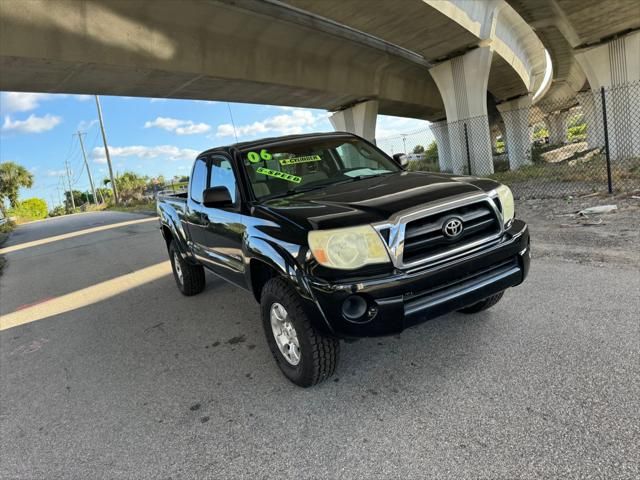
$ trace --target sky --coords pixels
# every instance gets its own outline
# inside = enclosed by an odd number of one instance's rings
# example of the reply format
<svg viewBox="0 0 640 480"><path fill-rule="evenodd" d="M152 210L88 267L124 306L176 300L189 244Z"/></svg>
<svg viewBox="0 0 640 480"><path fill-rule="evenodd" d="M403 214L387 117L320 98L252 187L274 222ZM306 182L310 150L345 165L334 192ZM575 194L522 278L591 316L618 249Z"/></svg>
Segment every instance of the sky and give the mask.
<svg viewBox="0 0 640 480"><path fill-rule="evenodd" d="M322 110L222 102L101 96L101 103L113 168L117 172L131 171L152 177L163 175L167 178L188 174L192 163L198 153L211 147L236 143L229 109L232 115L238 141L281 135L332 130L327 111ZM0 162L15 161L33 172L34 188L21 190L21 199L39 197L46 200L50 208L60 203L65 177L65 160L69 165L74 190L89 191L89 183L76 131L83 131L88 163L96 184L109 177L94 97L82 95L0 92ZM375 138L397 137L378 144L391 153L397 153L402 148L399 135L417 131L427 132L428 121L378 115Z"/></svg>

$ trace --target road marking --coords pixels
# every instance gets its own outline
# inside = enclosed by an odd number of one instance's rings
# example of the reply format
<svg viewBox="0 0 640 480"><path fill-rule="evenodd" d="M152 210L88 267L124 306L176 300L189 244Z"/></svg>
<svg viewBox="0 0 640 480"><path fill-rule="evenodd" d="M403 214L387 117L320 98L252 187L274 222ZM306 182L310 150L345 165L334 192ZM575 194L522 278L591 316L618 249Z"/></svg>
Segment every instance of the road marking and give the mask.
<svg viewBox="0 0 640 480"><path fill-rule="evenodd" d="M159 279L171 273L171 265L169 261L165 261L76 291L0 316L0 331L37 321L89 306L108 299L145 284Z"/></svg>
<svg viewBox="0 0 640 480"><path fill-rule="evenodd" d="M95 227L68 233L42 239L6 247L1 249L0 250L0 254L5 254L25 249L75 237L103 231L116 228L143 223L154 221L157 221L157 217L150 217L148 218L140 219L128 221Z"/></svg>
<svg viewBox="0 0 640 480"><path fill-rule="evenodd" d="M56 297L46 297L42 299L31 303L22 305L16 308L16 311L25 309L41 303L42 303L46 302Z"/></svg>

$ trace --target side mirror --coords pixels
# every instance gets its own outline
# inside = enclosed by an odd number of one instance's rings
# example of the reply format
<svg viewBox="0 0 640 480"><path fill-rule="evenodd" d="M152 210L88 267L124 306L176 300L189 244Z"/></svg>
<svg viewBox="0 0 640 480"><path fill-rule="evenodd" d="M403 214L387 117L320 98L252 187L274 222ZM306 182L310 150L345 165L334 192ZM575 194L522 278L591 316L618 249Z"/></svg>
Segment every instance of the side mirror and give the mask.
<svg viewBox="0 0 640 480"><path fill-rule="evenodd" d="M394 162L395 161L402 167L404 167L408 165L408 161L407 156L403 153L397 153L393 155Z"/></svg>
<svg viewBox="0 0 640 480"><path fill-rule="evenodd" d="M227 187L223 186L217 186L215 187L208 188L203 191L203 206L210 208L222 208L231 206L233 203L230 193Z"/></svg>

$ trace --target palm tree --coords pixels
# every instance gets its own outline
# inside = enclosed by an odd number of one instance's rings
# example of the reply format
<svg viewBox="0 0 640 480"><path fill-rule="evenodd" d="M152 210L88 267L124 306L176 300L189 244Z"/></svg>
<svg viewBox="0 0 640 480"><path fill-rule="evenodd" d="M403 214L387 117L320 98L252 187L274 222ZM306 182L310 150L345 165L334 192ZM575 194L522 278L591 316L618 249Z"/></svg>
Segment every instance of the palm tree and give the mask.
<svg viewBox="0 0 640 480"><path fill-rule="evenodd" d="M19 190L22 187L29 188L33 186L33 175L24 167L14 162L5 162L0 164L0 206L4 205L4 200L8 199L12 208L17 207Z"/></svg>

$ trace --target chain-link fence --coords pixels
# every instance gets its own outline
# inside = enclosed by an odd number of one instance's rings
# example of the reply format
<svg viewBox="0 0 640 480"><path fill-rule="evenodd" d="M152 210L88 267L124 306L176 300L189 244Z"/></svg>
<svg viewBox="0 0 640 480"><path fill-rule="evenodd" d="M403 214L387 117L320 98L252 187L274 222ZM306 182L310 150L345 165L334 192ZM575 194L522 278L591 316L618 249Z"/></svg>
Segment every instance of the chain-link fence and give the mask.
<svg viewBox="0 0 640 480"><path fill-rule="evenodd" d="M625 192L640 189L640 81L599 90L579 92L575 98L541 102L525 108L509 108L509 104L498 105L499 115L478 117L448 123L444 121L431 124L427 129L393 137L378 140L378 146L388 153L407 153L410 169L416 170L439 171L492 177L511 186L516 196L526 198L559 197L597 192Z"/></svg>

